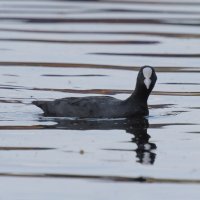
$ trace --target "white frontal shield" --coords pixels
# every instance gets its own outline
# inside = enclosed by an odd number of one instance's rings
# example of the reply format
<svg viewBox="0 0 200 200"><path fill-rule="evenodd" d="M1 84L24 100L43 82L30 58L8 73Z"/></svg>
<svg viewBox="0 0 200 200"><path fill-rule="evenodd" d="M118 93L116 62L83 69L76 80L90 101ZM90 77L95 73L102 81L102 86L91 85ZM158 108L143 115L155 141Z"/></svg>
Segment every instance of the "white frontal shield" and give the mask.
<svg viewBox="0 0 200 200"><path fill-rule="evenodd" d="M143 74L145 78L144 81L144 83L147 89L149 89L151 82L151 78L150 80L152 73L152 69L148 67L145 67L143 70Z"/></svg>

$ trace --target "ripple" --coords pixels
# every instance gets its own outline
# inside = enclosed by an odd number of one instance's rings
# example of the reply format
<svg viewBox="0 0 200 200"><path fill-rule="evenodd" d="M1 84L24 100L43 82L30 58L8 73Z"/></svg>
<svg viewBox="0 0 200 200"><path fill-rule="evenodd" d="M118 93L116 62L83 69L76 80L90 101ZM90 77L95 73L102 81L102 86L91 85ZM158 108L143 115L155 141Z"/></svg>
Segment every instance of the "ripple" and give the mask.
<svg viewBox="0 0 200 200"><path fill-rule="evenodd" d="M42 18L24 17L0 17L0 21L10 21L15 22L32 23L36 23L41 24L46 23L44 24L55 23L62 23L77 24L75 23L82 24L80 23L95 24L95 23L102 24L144 24L165 25L184 26L195 26L199 27L200 23L199 24L200 19L195 18L193 19L173 18L175 19L162 19L164 20L158 19L143 18L139 19L123 19L119 18L111 19L102 19L96 18L98 19L92 18L94 19L86 18L79 18L81 19L73 18Z"/></svg>
<svg viewBox="0 0 200 200"><path fill-rule="evenodd" d="M4 147L0 146L0 151L34 151L43 150L41 151L46 150L52 150L56 148L52 148L38 147L5 147L7 146Z"/></svg>
<svg viewBox="0 0 200 200"><path fill-rule="evenodd" d="M72 63L63 63L45 62L22 62L0 61L0 66L5 67L11 66L14 67L48 67L71 68L86 68L101 69L123 70L134 71L138 71L140 67L132 65L128 66L113 65L93 64ZM158 67L160 66L155 66L157 72L165 72L169 73L169 72L188 73L193 73L200 72L200 69L197 67L182 67L172 66L170 67L166 66Z"/></svg>
<svg viewBox="0 0 200 200"><path fill-rule="evenodd" d="M156 41L144 41L134 40L136 41L130 40L111 40L106 40L102 41L98 40L87 40L89 41L83 40L56 40L50 39L52 40L38 39L24 39L4 38L0 38L0 41L6 41L13 42L11 41L18 42L28 42L45 43L53 43L70 44L100 44L98 45L104 44L108 44L117 45L122 44L131 45L135 44L139 45L140 44L144 45L151 44L157 44L160 42Z"/></svg>
<svg viewBox="0 0 200 200"><path fill-rule="evenodd" d="M200 180L198 179L176 179L162 178L142 177L143 176L137 177L118 176L98 175L90 175L76 174L72 174L46 173L0 173L0 176L3 177L29 178L49 178L68 179L90 179L109 182L130 182L149 183L156 184L156 183L175 184L200 184Z"/></svg>
<svg viewBox="0 0 200 200"><path fill-rule="evenodd" d="M13 28L0 28L0 31L9 32L13 32L32 33L36 33L55 34L90 34L115 35L137 35L156 36L168 37L177 38L200 38L200 34L196 33L185 33L167 32L160 32L138 31L88 31L81 31L83 30L76 31L58 30L48 30L30 29L25 29L19 28L21 29Z"/></svg>
<svg viewBox="0 0 200 200"><path fill-rule="evenodd" d="M183 54L173 53L175 54L166 53L160 54L162 53L90 53L92 54L99 55L114 56L133 56L148 57L162 57L166 58L164 57L175 58L200 58L200 54Z"/></svg>

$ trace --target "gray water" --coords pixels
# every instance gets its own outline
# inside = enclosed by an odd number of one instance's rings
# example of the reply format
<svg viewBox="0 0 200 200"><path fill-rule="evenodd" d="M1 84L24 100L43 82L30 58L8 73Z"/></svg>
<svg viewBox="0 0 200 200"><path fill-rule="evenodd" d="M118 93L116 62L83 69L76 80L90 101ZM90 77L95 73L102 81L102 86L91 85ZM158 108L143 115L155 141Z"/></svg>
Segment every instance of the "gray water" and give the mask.
<svg viewBox="0 0 200 200"><path fill-rule="evenodd" d="M200 134L199 111L200 81L199 77L200 67L200 1L196 0L189 1L145 0L141 1L131 0L121 2L116 0L86 1L26 0L0 0L0 7L0 184L0 199L34 200L55 199L93 200L108 199L184 199L198 200L200 195ZM40 109L30 103L34 100L51 100L63 97L97 95L110 95L120 99L124 99L129 96L135 86L135 82L139 67L144 65L151 65L155 67L158 78L157 84L149 99L150 116L142 121L129 121L124 119L108 120L53 118L44 117Z"/></svg>

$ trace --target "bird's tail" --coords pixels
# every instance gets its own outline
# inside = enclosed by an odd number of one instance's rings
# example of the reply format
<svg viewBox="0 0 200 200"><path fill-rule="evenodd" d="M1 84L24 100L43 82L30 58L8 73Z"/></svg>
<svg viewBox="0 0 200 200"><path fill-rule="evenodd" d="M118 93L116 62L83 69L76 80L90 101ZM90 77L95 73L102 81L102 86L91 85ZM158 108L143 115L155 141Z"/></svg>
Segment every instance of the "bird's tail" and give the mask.
<svg viewBox="0 0 200 200"><path fill-rule="evenodd" d="M46 101L34 101L31 103L42 109L44 113L44 116L55 116L55 114L52 104L54 102Z"/></svg>
<svg viewBox="0 0 200 200"><path fill-rule="evenodd" d="M47 110L47 105L45 101L33 101L32 104L33 104L40 108L44 111Z"/></svg>

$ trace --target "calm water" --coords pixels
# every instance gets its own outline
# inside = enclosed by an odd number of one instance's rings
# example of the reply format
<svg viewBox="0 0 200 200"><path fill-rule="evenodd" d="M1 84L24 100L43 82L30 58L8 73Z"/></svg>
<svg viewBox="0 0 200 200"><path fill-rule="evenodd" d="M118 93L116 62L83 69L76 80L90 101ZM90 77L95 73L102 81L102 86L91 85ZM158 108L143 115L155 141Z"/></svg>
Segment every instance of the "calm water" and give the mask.
<svg viewBox="0 0 200 200"><path fill-rule="evenodd" d="M0 199L32 200L57 199L91 200L110 199L167 199L198 200L200 195L200 125L199 121L200 71L200 1L196 0L171 1L163 0L149 0L139 1L129 0L121 2L116 0L85 1L27 0L0 0L0 188ZM154 66L157 72L158 80L155 88L149 99L150 115L147 119L139 120L79 120L63 118L47 118L42 116L42 111L30 103L34 100L51 100L64 97L94 95L110 95L123 100L130 95L135 85L135 81L139 67L146 64Z"/></svg>

